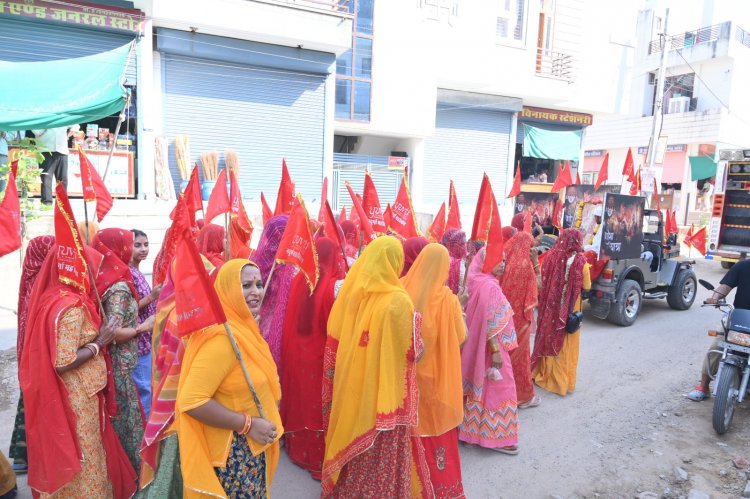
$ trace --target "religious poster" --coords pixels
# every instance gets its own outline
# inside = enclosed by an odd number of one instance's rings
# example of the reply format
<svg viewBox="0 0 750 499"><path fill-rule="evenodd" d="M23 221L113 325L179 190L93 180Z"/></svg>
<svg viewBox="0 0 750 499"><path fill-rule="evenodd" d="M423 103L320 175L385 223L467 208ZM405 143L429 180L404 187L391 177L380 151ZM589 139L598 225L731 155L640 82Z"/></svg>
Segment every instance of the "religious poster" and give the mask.
<svg viewBox="0 0 750 499"><path fill-rule="evenodd" d="M521 192L516 196L515 201L514 214L521 213L531 210L534 221L543 226L553 226L552 220L556 203L559 199L558 193L540 192Z"/></svg>
<svg viewBox="0 0 750 499"><path fill-rule="evenodd" d="M584 223L591 220L591 213L594 209L595 205L603 203L605 193L619 193L621 189L621 185L601 185L598 190L594 191L594 185L586 184L576 184L567 187L564 200L563 228L577 227L581 228L588 223ZM586 203L581 214L581 202ZM584 222L579 224L577 217L582 216L581 220Z"/></svg>
<svg viewBox="0 0 750 499"><path fill-rule="evenodd" d="M600 255L608 256L612 259L640 258L641 251L643 216L645 201L645 197L607 193L605 197L603 215Z"/></svg>

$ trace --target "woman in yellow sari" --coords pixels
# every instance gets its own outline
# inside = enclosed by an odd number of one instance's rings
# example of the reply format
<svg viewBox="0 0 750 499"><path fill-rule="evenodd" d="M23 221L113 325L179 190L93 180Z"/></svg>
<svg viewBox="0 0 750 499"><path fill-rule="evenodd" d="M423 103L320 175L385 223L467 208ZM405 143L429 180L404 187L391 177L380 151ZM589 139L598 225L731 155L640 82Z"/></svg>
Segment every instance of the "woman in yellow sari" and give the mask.
<svg viewBox="0 0 750 499"><path fill-rule="evenodd" d="M430 474L430 480L437 498L464 498L456 427L463 421L463 394L460 347L466 336L466 327L459 299L446 284L449 272L450 258L448 250L442 245L432 243L423 249L402 281L414 304L415 310L422 315L422 336L424 343L424 353L417 367L417 378L419 390L418 424L415 431L424 446Z"/></svg>
<svg viewBox="0 0 750 499"><path fill-rule="evenodd" d="M411 439L412 431L417 422L418 394L416 379L416 361L421 345L412 302L399 278L405 260L401 243L392 236L382 236L370 243L350 270L331 312L328 323L328 338L324 357L323 404L324 420L327 424L325 456L322 473L322 497L375 497L404 498L421 493L417 479L412 477L425 469L421 466L413 468ZM416 460L426 467L422 456Z"/></svg>
<svg viewBox="0 0 750 499"><path fill-rule="evenodd" d="M255 320L263 294L263 284L258 268L248 260L234 259L223 265L218 272L215 287L255 390L254 394L248 387L223 325L212 326L193 334L186 346L177 394L175 427L178 433L185 497L199 497L205 495L220 497L269 497L271 484L279 459L279 439L283 432L278 409L280 387L275 364Z"/></svg>

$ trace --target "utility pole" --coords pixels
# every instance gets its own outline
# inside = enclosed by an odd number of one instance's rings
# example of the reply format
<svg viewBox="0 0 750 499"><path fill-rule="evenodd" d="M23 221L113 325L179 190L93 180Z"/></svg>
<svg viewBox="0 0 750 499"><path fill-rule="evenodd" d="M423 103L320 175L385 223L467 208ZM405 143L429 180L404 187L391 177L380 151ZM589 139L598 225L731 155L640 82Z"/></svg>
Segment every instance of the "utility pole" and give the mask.
<svg viewBox="0 0 750 499"><path fill-rule="evenodd" d="M667 27L669 15L669 8L667 8L664 20L663 33L660 34L662 50L661 57L661 64L659 69L656 92L651 136L648 151L648 155L646 164L650 172L652 172L655 164L656 152L656 148L663 119L663 106L665 82L667 58L669 50L671 44L667 34Z"/></svg>

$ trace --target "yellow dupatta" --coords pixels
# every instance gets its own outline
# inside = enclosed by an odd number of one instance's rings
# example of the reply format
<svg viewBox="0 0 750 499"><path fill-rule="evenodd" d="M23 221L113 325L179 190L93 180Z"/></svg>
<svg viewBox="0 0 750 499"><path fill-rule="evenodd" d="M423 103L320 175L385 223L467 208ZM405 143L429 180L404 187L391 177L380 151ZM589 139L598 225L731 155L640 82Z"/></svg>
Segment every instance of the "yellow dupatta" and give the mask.
<svg viewBox="0 0 750 499"><path fill-rule="evenodd" d="M223 265L220 269L214 286L221 302L228 322L256 391L267 420L275 424L277 428L277 438L271 445L262 445L246 436L253 456L265 451L266 463L266 486L270 496L271 482L277 468L279 457L279 439L284 433L278 409L281 392L276 367L267 344L262 337L258 326L245 302L241 287L240 272L245 265L256 265L246 259L233 259ZM178 394L175 424L179 439L185 498L207 496L227 497L212 468L218 464L212 459L217 449L221 450L220 462L226 463L233 435L231 430L207 426L185 413L191 408L181 408ZM216 336L227 336L223 325L215 325L195 333L189 339L184 356L178 391L183 388L192 364L201 348ZM258 417L260 413L253 401L236 359L232 355L231 359L217 358L217 362L235 362L235 367L223 381L237 387L238 392L233 399L241 403L242 407L227 407Z"/></svg>
<svg viewBox="0 0 750 499"><path fill-rule="evenodd" d="M329 343L337 343L331 410L327 433L322 485L324 494L332 490L344 465L354 457L368 449L374 441L378 431L393 429L397 425L415 425L417 413L417 394L414 352L414 310L411 300L399 280L404 258L402 246L395 237L382 236L370 243L348 273L339 295L334 304L328 322Z"/></svg>
<svg viewBox="0 0 750 499"><path fill-rule="evenodd" d="M424 352L417 366L417 377L420 395L418 424L416 434L422 436L438 436L458 426L463 421L463 393L460 346L466 337L466 329L459 300L445 284L448 278L450 257L447 249L441 245L432 243L423 249L402 281L414 304L415 310L422 315L422 327L421 334L424 345Z"/></svg>

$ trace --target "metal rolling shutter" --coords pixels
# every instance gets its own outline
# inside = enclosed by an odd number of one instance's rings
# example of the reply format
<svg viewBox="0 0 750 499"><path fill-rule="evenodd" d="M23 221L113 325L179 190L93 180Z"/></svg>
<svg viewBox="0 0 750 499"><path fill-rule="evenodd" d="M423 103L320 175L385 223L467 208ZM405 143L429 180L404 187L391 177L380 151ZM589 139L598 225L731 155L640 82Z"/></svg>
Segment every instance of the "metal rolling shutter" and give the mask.
<svg viewBox="0 0 750 499"><path fill-rule="evenodd" d="M110 50L131 42L136 36L116 32L92 29L86 29L64 25L2 18L0 22L0 61L21 62L44 61L81 57ZM126 70L126 84L136 86L136 70L135 51Z"/></svg>
<svg viewBox="0 0 750 499"><path fill-rule="evenodd" d="M436 118L435 135L425 141L425 164L423 197L424 202L438 205L448 198L449 180L453 178L460 204L474 204L480 187L483 172L488 172L496 197L501 198L505 188L508 160L508 151L513 113L476 109L460 109L438 106Z"/></svg>
<svg viewBox="0 0 750 499"><path fill-rule="evenodd" d="M224 152L228 149L237 150L240 162L240 185L244 198L258 201L262 190L273 208L281 173L281 162L285 158L297 190L308 201L320 198L323 174L325 101L324 77L304 75L289 71L163 54L164 118L165 132L170 141L169 162L175 185L179 186L180 180L174 155L173 139L177 135L188 135L190 140L191 163L197 161L201 152L216 150L220 156L220 167L224 165Z"/></svg>
<svg viewBox="0 0 750 499"><path fill-rule="evenodd" d="M388 170L388 157L381 157L351 154L334 154L333 189L333 201L332 210L339 212L342 206L346 208L348 213L353 203L344 183L349 182L355 192L363 195L365 169L369 169L383 209L394 202L398 192L403 174L400 170Z"/></svg>

